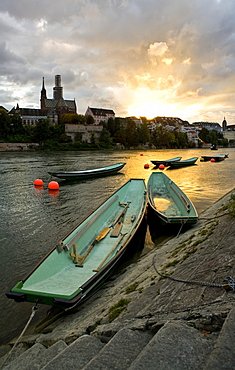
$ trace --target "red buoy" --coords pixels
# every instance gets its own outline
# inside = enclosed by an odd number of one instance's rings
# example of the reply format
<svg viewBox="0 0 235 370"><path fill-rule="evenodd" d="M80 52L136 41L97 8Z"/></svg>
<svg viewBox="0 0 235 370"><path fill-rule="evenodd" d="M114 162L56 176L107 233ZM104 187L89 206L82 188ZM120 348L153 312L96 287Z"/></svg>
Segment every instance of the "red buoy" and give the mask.
<svg viewBox="0 0 235 370"><path fill-rule="evenodd" d="M54 181L51 181L48 185L48 189L53 190L58 190L59 189L59 185L58 182Z"/></svg>
<svg viewBox="0 0 235 370"><path fill-rule="evenodd" d="M215 159L213 158L212 157L210 161L212 162L215 162Z"/></svg>
<svg viewBox="0 0 235 370"><path fill-rule="evenodd" d="M37 186L43 186L44 182L40 179L36 179L34 182L34 185Z"/></svg>
<svg viewBox="0 0 235 370"><path fill-rule="evenodd" d="M160 164L159 167L160 170L164 170L165 167L164 164Z"/></svg>
<svg viewBox="0 0 235 370"><path fill-rule="evenodd" d="M141 153L140 156L143 156L143 153Z"/></svg>
<svg viewBox="0 0 235 370"><path fill-rule="evenodd" d="M149 164L145 164L144 167L146 169L150 168L149 167Z"/></svg>

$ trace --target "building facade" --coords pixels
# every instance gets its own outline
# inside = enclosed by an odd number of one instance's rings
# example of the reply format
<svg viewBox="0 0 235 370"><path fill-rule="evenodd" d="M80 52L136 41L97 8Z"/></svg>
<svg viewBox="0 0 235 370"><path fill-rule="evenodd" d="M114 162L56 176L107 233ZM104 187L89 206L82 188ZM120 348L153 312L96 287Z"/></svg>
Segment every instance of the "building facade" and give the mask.
<svg viewBox="0 0 235 370"><path fill-rule="evenodd" d="M108 109L94 108L88 107L85 113L85 116L91 116L93 117L95 122L94 123L95 125L99 125L101 121L103 121L108 122L109 118L115 118L115 114L113 110Z"/></svg>
<svg viewBox="0 0 235 370"><path fill-rule="evenodd" d="M91 125L71 124L67 124L69 123L65 124L65 134L71 138L72 142L79 141L90 143L92 135L97 139L99 139L103 126L99 125Z"/></svg>

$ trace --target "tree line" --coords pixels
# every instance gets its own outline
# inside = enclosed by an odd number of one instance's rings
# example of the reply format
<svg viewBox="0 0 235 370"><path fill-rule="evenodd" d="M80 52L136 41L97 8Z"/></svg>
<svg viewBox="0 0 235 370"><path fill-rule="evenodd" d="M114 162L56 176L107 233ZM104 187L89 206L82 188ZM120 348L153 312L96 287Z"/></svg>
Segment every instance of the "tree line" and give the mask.
<svg viewBox="0 0 235 370"><path fill-rule="evenodd" d="M107 149L116 148L117 144L125 149L136 148L143 145L153 146L158 149L164 148L168 149L179 148L189 148L196 145L189 141L186 133L179 132L176 130L170 131L164 126L156 126L156 128L150 131L147 124L148 120L142 116L141 123L137 123L133 118L111 118L106 122L101 120L100 125L103 127L98 140L93 132L90 138L90 142L83 141L81 135L77 134L73 143L71 139L65 132L65 123L89 125L94 123L94 118L91 116L87 116L75 114L66 114L62 115L60 124L56 125L51 125L49 119L39 119L35 126L27 125L23 125L21 117L17 114L10 116L5 110L0 110L0 141L16 143L17 142L26 143L39 143L41 149L61 150L102 149ZM228 142L215 130L210 131L204 128L199 133L200 140L198 144L200 147L203 142L210 143L216 145L228 146Z"/></svg>

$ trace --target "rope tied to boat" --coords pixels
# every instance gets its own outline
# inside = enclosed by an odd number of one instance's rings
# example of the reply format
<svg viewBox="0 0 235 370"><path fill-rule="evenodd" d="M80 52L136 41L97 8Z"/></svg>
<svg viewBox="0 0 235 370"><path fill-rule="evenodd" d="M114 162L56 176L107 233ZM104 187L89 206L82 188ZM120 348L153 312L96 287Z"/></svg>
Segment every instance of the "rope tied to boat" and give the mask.
<svg viewBox="0 0 235 370"><path fill-rule="evenodd" d="M179 230L176 236L176 238L178 238L182 230L184 225L187 224L187 223L189 219L189 217L181 221L181 225Z"/></svg>
<svg viewBox="0 0 235 370"><path fill-rule="evenodd" d="M235 280L230 276L225 277L223 281L224 281L224 284L213 283L209 282L205 282L193 280L189 280L178 278L177 278L167 275L164 274L157 270L156 263L155 264L156 253L153 257L153 264L154 268L158 275L159 275L164 278L167 278L174 281L185 283L195 284L205 286L215 287L219 288L223 288L226 290L231 290L235 292Z"/></svg>
<svg viewBox="0 0 235 370"><path fill-rule="evenodd" d="M15 342L12 348L9 352L7 356L2 364L1 368L3 368L3 367L6 362L11 356L13 351L17 345L27 329L36 313L38 309L38 300L35 305L32 308L32 310L29 318L25 326L17 340Z"/></svg>

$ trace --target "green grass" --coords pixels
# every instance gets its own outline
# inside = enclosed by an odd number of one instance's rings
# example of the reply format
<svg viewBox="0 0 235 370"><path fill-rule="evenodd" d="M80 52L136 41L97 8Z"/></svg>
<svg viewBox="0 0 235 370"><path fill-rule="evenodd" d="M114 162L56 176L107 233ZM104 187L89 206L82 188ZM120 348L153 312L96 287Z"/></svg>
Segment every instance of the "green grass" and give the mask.
<svg viewBox="0 0 235 370"><path fill-rule="evenodd" d="M109 322L112 322L115 318L119 316L122 311L125 310L126 306L130 303L130 300L124 299L120 299L117 304L116 304L109 309Z"/></svg>
<svg viewBox="0 0 235 370"><path fill-rule="evenodd" d="M235 217L235 194L232 194L228 205L228 210L230 217Z"/></svg>
<svg viewBox="0 0 235 370"><path fill-rule="evenodd" d="M136 290L136 289L139 284L140 283L136 282L134 283L128 287L126 289L126 294L128 294Z"/></svg>

